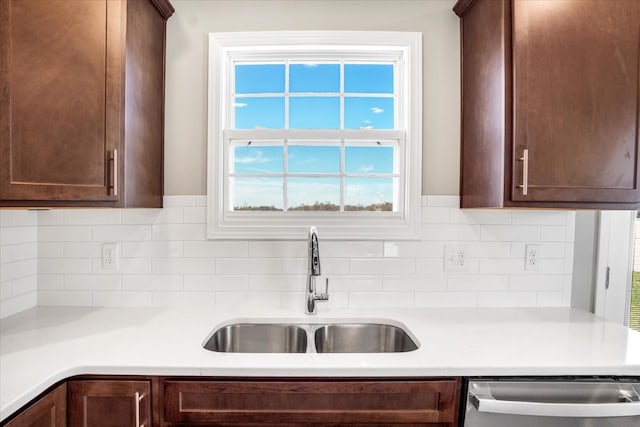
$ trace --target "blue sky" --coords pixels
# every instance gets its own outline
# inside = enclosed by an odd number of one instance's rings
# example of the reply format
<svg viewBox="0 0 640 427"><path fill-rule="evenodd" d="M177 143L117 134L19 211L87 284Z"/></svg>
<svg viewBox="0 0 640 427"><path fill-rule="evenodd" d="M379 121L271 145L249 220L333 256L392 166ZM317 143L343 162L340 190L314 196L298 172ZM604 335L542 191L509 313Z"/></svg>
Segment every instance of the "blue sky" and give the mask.
<svg viewBox="0 0 640 427"><path fill-rule="evenodd" d="M340 64L291 64L289 72L289 129L340 129ZM392 95L394 90L393 64L344 64L344 129L394 129L394 97L380 95ZM286 81L284 64L263 64L259 65L235 65L235 129L254 129L258 128L281 129L285 127L285 101ZM340 174L340 146L338 140L315 145L296 145L292 141L288 147L288 173ZM233 145L233 169L236 174L280 174L284 172L284 146L256 142L249 145ZM233 184L235 206L250 206L271 205L282 209L283 177L236 177ZM290 177L287 184L289 206L318 202L340 203L340 177ZM345 172L357 174L393 173L394 147L373 144L365 146L346 146L345 151ZM393 178L350 177L345 179L345 204L367 204L392 201Z"/></svg>

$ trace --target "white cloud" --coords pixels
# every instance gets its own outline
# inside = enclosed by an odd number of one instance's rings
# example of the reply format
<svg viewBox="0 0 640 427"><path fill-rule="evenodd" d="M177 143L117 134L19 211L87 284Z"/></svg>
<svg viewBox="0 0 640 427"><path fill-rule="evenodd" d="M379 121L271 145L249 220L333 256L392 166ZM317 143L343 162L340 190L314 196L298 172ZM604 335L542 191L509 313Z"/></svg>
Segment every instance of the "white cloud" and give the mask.
<svg viewBox="0 0 640 427"><path fill-rule="evenodd" d="M365 126L361 126L360 129L363 130L373 129L373 126L369 125Z"/></svg>
<svg viewBox="0 0 640 427"><path fill-rule="evenodd" d="M375 114L380 114L384 112L384 110L380 108L376 107L372 107L370 110Z"/></svg>
<svg viewBox="0 0 640 427"><path fill-rule="evenodd" d="M371 122L370 120L364 120L363 123L368 124L372 123Z"/></svg>
<svg viewBox="0 0 640 427"><path fill-rule="evenodd" d="M255 156L235 157L235 163L244 164L261 164L268 163L274 160L268 157L264 157L263 152L257 151Z"/></svg>
<svg viewBox="0 0 640 427"><path fill-rule="evenodd" d="M234 105L237 108L243 108L248 106L248 104L246 103L239 102L235 102Z"/></svg>
<svg viewBox="0 0 640 427"><path fill-rule="evenodd" d="M361 165L359 169L359 172L370 172L374 170L375 169L373 165Z"/></svg>
<svg viewBox="0 0 640 427"><path fill-rule="evenodd" d="M306 68L317 68L318 66L318 64L312 63L306 63L302 65Z"/></svg>

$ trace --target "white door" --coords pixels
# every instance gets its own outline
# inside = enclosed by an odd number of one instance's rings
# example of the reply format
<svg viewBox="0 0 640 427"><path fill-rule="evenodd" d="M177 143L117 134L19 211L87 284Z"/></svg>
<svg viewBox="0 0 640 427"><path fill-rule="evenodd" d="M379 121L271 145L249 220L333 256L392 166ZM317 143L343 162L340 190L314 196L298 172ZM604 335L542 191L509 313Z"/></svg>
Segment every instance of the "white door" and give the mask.
<svg viewBox="0 0 640 427"><path fill-rule="evenodd" d="M608 320L628 325L628 318L632 277L634 230L636 211L601 211L600 222L596 286L595 313Z"/></svg>

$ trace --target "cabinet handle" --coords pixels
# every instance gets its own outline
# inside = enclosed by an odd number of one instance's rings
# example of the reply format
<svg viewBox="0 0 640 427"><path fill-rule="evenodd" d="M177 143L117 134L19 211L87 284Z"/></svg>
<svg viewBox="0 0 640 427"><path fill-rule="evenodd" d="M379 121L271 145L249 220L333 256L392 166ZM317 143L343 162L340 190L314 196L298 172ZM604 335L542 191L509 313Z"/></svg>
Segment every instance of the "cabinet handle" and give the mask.
<svg viewBox="0 0 640 427"><path fill-rule="evenodd" d="M528 170L529 156L528 149L524 149L523 152L523 156L518 160L523 161L523 176L522 180L523 184L519 186L519 187L523 189L523 194L524 196L528 195Z"/></svg>
<svg viewBox="0 0 640 427"><path fill-rule="evenodd" d="M140 392L135 392L135 427L143 427L145 426L141 425L140 421L141 415L140 417L141 412L140 403L144 396L139 393Z"/></svg>
<svg viewBox="0 0 640 427"><path fill-rule="evenodd" d="M108 188L112 190L112 196L118 196L118 150L114 149L112 155L110 159L111 167L111 181L112 185Z"/></svg>

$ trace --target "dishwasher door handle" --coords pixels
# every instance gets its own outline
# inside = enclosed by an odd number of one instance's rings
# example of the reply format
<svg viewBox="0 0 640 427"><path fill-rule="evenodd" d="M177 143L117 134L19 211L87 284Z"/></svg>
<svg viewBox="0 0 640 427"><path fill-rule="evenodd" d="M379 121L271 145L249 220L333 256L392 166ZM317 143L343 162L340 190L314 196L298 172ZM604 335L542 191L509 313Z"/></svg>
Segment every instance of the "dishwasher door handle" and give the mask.
<svg viewBox="0 0 640 427"><path fill-rule="evenodd" d="M623 417L640 416L640 401L634 401L615 403L552 403L540 402L520 401L498 400L492 397L484 396L479 396L473 393L469 393L469 399L472 405L480 412L489 413L518 415L541 416L566 417Z"/></svg>

